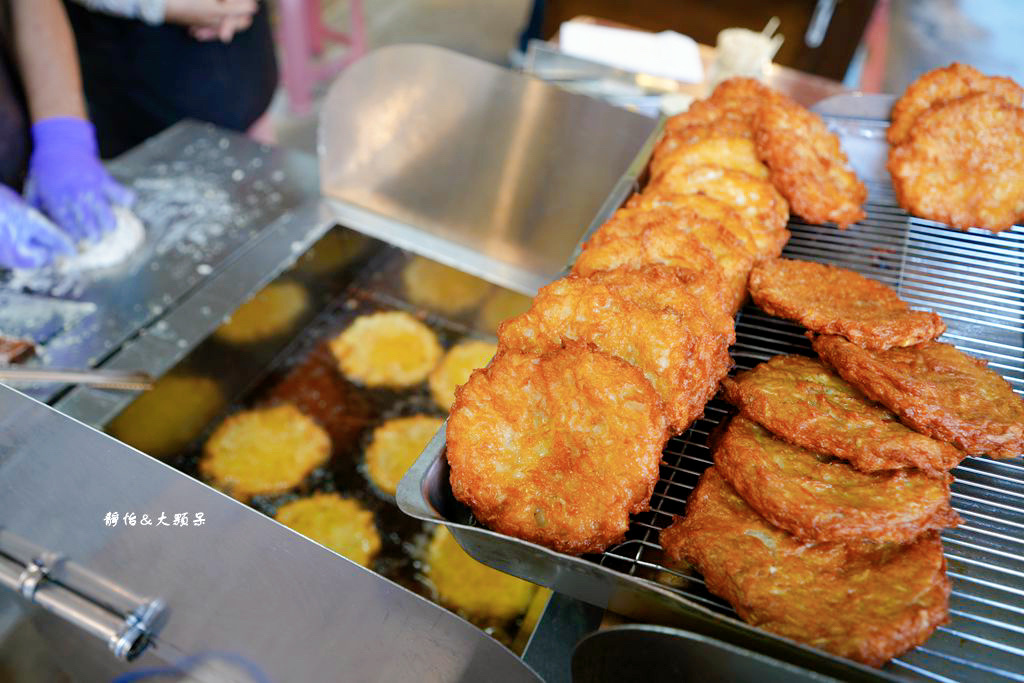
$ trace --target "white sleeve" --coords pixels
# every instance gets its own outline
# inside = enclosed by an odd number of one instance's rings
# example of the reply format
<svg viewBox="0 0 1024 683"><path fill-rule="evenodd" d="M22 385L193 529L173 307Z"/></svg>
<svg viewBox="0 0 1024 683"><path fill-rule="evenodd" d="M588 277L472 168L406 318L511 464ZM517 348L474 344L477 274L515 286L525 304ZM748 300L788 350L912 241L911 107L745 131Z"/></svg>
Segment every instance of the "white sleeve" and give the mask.
<svg viewBox="0 0 1024 683"><path fill-rule="evenodd" d="M156 25L164 23L165 0L71 0L91 10L131 19L137 19L151 25Z"/></svg>

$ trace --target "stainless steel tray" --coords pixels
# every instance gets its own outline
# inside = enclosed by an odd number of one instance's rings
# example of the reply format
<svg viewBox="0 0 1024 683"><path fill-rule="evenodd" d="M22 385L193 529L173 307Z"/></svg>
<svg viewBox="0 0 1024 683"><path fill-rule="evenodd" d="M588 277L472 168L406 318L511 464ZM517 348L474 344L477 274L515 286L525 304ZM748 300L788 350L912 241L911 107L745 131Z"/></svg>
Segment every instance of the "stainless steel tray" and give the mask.
<svg viewBox="0 0 1024 683"><path fill-rule="evenodd" d="M1024 460L1000 461L970 457L954 471L953 504L966 523L942 535L954 589L950 604L952 623L939 629L928 642L880 670L869 669L747 626L725 602L707 592L700 577L664 568L657 534L685 509L685 501L701 472L713 462L706 444L708 432L727 414L728 406L716 400L708 405L704 419L667 445L650 512L634 516L627 540L599 555L573 557L481 528L450 492L444 430L440 431L399 486L398 501L404 511L418 518L446 523L470 554L489 565L634 618L670 623L842 679L1024 680ZM891 97L843 96L823 101L817 108L840 135L855 167L870 189L866 219L846 232L793 220L785 256L841 264L892 285L912 305L936 310L950 326L943 339L971 354L985 359L1021 393L1024 388L1024 306L1020 289L1024 271L1024 227L996 235L975 231L959 233L932 222L909 217L895 202L885 167L885 128ZM801 329L747 306L737 318L737 345L731 350L739 371L783 353L812 353Z"/></svg>

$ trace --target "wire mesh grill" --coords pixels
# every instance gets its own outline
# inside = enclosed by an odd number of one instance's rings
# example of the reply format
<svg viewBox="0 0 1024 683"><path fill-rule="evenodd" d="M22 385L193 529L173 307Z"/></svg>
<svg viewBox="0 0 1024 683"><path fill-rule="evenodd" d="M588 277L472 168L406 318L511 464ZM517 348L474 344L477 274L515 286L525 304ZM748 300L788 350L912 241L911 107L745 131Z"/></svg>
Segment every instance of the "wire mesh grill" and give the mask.
<svg viewBox="0 0 1024 683"><path fill-rule="evenodd" d="M1024 393L1024 303L1020 284L1024 275L1024 227L998 235L975 231L960 233L931 222L908 217L896 204L888 183L869 183L868 219L845 232L795 221L789 225L793 235L784 256L843 265L893 286L912 306L937 311L949 325L944 339L971 355L984 359L1010 382L1017 394ZM951 623L939 629L925 644L887 665L888 672L913 678L939 681L990 680L1024 680L1024 458L1001 461L969 457L954 472L951 501L965 523L941 535L954 589L950 601ZM690 600L735 619L735 612L724 601L708 593L700 577L664 568L658 533L685 511L685 501L700 475L712 462L707 436L729 413L728 405L716 400L706 406L705 417L667 445L650 512L635 516L626 541L596 558L602 566L670 586ZM731 351L739 372L779 354L814 355L800 327L766 315L748 304L737 321L737 343Z"/></svg>

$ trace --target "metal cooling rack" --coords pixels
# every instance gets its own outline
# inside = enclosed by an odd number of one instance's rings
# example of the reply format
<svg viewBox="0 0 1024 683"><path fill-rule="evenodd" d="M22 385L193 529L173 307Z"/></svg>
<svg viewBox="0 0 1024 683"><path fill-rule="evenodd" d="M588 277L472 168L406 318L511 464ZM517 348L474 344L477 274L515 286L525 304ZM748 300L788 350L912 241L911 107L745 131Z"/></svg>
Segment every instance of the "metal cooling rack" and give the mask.
<svg viewBox="0 0 1024 683"><path fill-rule="evenodd" d="M928 221L910 218L896 205L888 183L869 183L868 219L845 232L794 221L790 226L793 236L783 256L843 265L893 286L912 306L937 311L950 326L943 338L969 354L984 359L1010 382L1017 394L1024 393L1024 303L1020 282L1024 276L1024 227L998 235L979 232L959 233ZM953 471L952 502L965 524L941 534L953 588L950 604L951 623L942 627L923 645L889 664L885 671L914 678L939 681L992 680L1024 681L1024 458L1003 461L969 457ZM670 570L662 565L658 533L685 511L685 501L701 473L713 463L706 437L729 413L729 407L717 399L707 406L705 417L666 446L660 480L653 495L651 512L635 516L626 542L596 558L602 566L670 586L685 598L722 614L737 618L730 605L707 591L700 577ZM801 327L769 316L749 304L739 316L733 357L740 372L779 354L814 355Z"/></svg>

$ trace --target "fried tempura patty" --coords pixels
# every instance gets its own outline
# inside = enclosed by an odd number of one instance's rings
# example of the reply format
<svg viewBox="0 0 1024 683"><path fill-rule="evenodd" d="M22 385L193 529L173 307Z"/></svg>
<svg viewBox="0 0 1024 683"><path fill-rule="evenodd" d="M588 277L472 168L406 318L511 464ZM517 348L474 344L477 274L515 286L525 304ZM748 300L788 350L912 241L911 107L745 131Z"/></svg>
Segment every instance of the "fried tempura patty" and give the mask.
<svg viewBox="0 0 1024 683"><path fill-rule="evenodd" d="M402 279L406 295L413 304L434 311L450 315L461 313L478 305L492 288L486 281L463 272L420 256L413 256L403 269Z"/></svg>
<svg viewBox="0 0 1024 683"><path fill-rule="evenodd" d="M743 242L748 251L758 259L777 256L782 250L789 237L789 233L786 229L771 231L763 229L748 217L741 214L727 203L701 194L682 194L659 191L655 188L630 197L626 204L626 208L646 209L668 206L687 213L716 221Z"/></svg>
<svg viewBox="0 0 1024 683"><path fill-rule="evenodd" d="M297 499L281 506L275 516L276 520L312 540L367 568L381 548L381 541L375 525L372 513L355 500L342 498L337 493L319 493L306 498Z"/></svg>
<svg viewBox="0 0 1024 683"><path fill-rule="evenodd" d="M908 140L890 151L888 165L899 204L913 215L942 222L963 230L975 226L996 232L1008 229L1024 218L1024 108L1010 105L996 95L981 93L934 105L919 115Z"/></svg>
<svg viewBox="0 0 1024 683"><path fill-rule="evenodd" d="M622 539L628 527L630 514L646 511L659 473L660 454L667 436L667 424L658 396L641 372L622 360L582 346L571 346L540 355L502 351L486 369L475 371L468 382L459 389L447 428L447 457L451 467L451 487L456 498L469 506L478 519L494 530L569 553L599 552Z"/></svg>
<svg viewBox="0 0 1024 683"><path fill-rule="evenodd" d="M700 194L726 203L750 220L748 227L758 233L772 234L784 229L788 220L788 206L786 201L770 183L743 172L711 166L668 168L652 180L645 192L651 191L687 194Z"/></svg>
<svg viewBox="0 0 1024 683"><path fill-rule="evenodd" d="M910 347L878 351L865 350L838 336L822 335L811 339L815 351L845 379L870 397L897 413L905 424L924 434L950 443L971 455L987 455L994 458L1012 458L1024 452L1024 404L1008 383L981 360L970 357L949 344L929 342Z"/></svg>
<svg viewBox="0 0 1024 683"><path fill-rule="evenodd" d="M329 435L311 419L289 403L274 407L243 411L228 418L215 430L206 443L199 467L200 474L213 485L240 500L248 500L251 496L283 493L298 485L317 467L327 461L331 453L331 443Z"/></svg>
<svg viewBox="0 0 1024 683"><path fill-rule="evenodd" d="M986 76L971 66L955 62L946 67L935 69L924 74L911 84L895 103L890 114L891 123L886 136L891 145L900 145L908 139L919 115L933 106L974 93L989 93L1014 106L1021 106L1024 101L1024 90L1010 78Z"/></svg>
<svg viewBox="0 0 1024 683"><path fill-rule="evenodd" d="M107 429L109 433L127 444L160 460L178 454L196 438L225 405L225 399L216 381L206 377L183 375L167 375L157 380L151 390L142 394L110 422Z"/></svg>
<svg viewBox="0 0 1024 683"><path fill-rule="evenodd" d="M437 365L443 352L435 334L431 329L411 315L401 311L389 311L357 317L342 333L329 341L329 348L337 360L343 374L350 379L371 386L405 387L422 382Z"/></svg>
<svg viewBox="0 0 1024 683"><path fill-rule="evenodd" d="M673 151L653 156L650 166L651 176L656 176L671 167L690 167L706 165L712 165L745 172L755 177L764 179L768 177L768 169L759 158L752 141L742 137L716 136L677 146Z"/></svg>
<svg viewBox="0 0 1024 683"><path fill-rule="evenodd" d="M599 228L587 243L573 270L584 276L599 270L610 270L622 266L639 267L649 263L658 263L703 272L713 268L719 269L730 293L729 309L731 313L739 309L746 295L748 275L755 259L737 237L716 221L698 214L666 206L662 206L644 210L625 208L617 211L609 221Z"/></svg>
<svg viewBox="0 0 1024 683"><path fill-rule="evenodd" d="M395 495L399 481L414 463L444 421L439 418L427 415L414 415L388 420L374 430L365 455L365 464L367 475L378 488L391 495Z"/></svg>
<svg viewBox="0 0 1024 683"><path fill-rule="evenodd" d="M526 611L537 589L535 585L487 566L475 560L462 549L454 537L445 526L437 526L427 548L424 560L424 573L441 604L475 619L490 620L512 620Z"/></svg>
<svg viewBox="0 0 1024 683"><path fill-rule="evenodd" d="M836 222L841 230L865 217L862 205L867 197L867 189L850 168L847 157L840 147L839 138L828 130L818 115L795 103L779 101L762 105L755 121L755 141L757 154L770 170L772 183L787 200L792 211L812 223Z"/></svg>
<svg viewBox="0 0 1024 683"><path fill-rule="evenodd" d="M271 283L242 305L213 333L216 338L232 344L244 344L262 341L289 332L308 305L308 296L306 291L299 283L290 281Z"/></svg>
<svg viewBox="0 0 1024 683"><path fill-rule="evenodd" d="M536 353L552 350L567 342L582 342L629 362L640 369L662 397L670 423L674 429L683 430L702 413L704 405L715 393L718 382L732 364L726 349L735 339L734 330L717 310L709 316L702 301L668 276L656 276L633 270L612 270L587 277L569 276L541 289L528 312L503 323L499 330L499 347Z"/></svg>
<svg viewBox="0 0 1024 683"><path fill-rule="evenodd" d="M457 387L465 383L473 370L484 367L497 352L497 346L493 343L476 340L469 340L457 344L447 351L441 362L429 375L428 384L435 403L443 410L448 411L453 404Z"/></svg>
<svg viewBox="0 0 1024 683"><path fill-rule="evenodd" d="M910 541L925 532L955 526L960 520L950 506L949 476L939 479L911 469L868 473L858 471L845 462L837 461L775 438L770 432L742 416L735 416L713 447L715 464L719 472L753 508L770 522L802 539L814 541L841 541L870 540L900 542Z"/></svg>
<svg viewBox="0 0 1024 683"><path fill-rule="evenodd" d="M873 402L818 360L799 356L777 356L751 370L723 380L722 385L727 400L738 408L744 416L762 425L779 438L812 451L838 457L864 472L915 467L935 476L946 477L946 472L959 464L965 454L949 444L929 438L904 426L893 413Z"/></svg>
<svg viewBox="0 0 1024 683"><path fill-rule="evenodd" d="M912 310L887 286L853 271L835 266L800 260L775 259L761 262L752 270L749 280L750 293L755 303L767 313L798 322L810 330L825 334L838 334L863 347L883 350L895 346L907 346L937 338L947 327L937 314Z"/></svg>
<svg viewBox="0 0 1024 683"><path fill-rule="evenodd" d="M686 515L661 533L660 542L671 564L691 563L703 575L709 591L726 599L747 623L785 637L876 667L924 642L938 626L948 622L948 600L951 590L938 533L930 532L912 544L902 545L865 542L804 544L791 535L768 524L736 494L713 467L707 470L688 499Z"/></svg>

